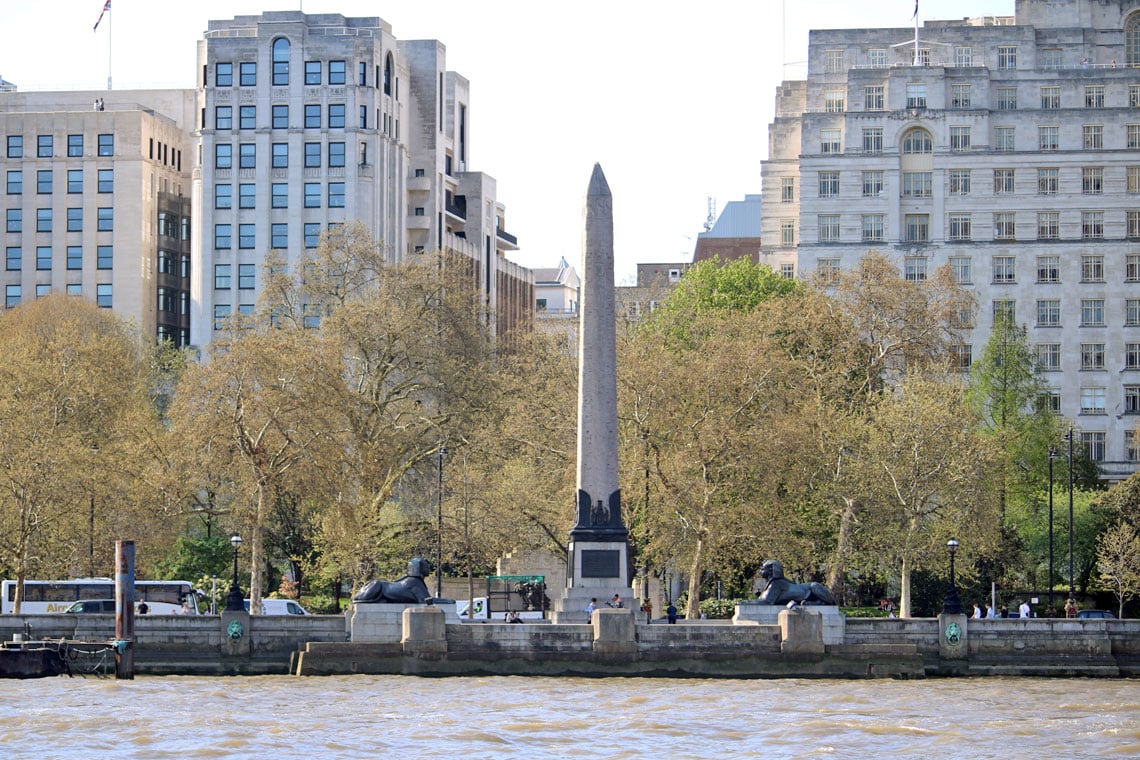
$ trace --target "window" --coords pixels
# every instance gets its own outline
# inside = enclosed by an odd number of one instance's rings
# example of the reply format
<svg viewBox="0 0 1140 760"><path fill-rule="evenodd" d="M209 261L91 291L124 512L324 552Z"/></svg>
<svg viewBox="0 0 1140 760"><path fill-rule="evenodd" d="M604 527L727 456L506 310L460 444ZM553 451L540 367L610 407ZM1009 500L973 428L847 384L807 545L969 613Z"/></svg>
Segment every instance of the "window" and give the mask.
<svg viewBox="0 0 1140 760"><path fill-rule="evenodd" d="M239 145L239 168L256 168L256 144L252 143L243 143Z"/></svg>
<svg viewBox="0 0 1140 760"><path fill-rule="evenodd" d="M239 107L239 128L245 130L251 130L256 128L256 106L250 105L244 105Z"/></svg>
<svg viewBox="0 0 1140 760"><path fill-rule="evenodd" d="M319 61L306 61L304 64L304 85L321 85L322 63Z"/></svg>
<svg viewBox="0 0 1140 760"><path fill-rule="evenodd" d="M866 214L862 216L862 240L865 242L882 242L884 239L884 215L880 214Z"/></svg>
<svg viewBox="0 0 1140 760"><path fill-rule="evenodd" d="M228 264L216 264L214 268L214 289L230 289L231 285L231 273L232 265Z"/></svg>
<svg viewBox="0 0 1140 760"><path fill-rule="evenodd" d="M346 66L345 61L341 60L328 61L328 84L333 85L344 85L346 82Z"/></svg>
<svg viewBox="0 0 1140 760"><path fill-rule="evenodd" d="M232 168L232 145L227 143L215 143L215 169L228 169Z"/></svg>
<svg viewBox="0 0 1140 760"><path fill-rule="evenodd" d="M1125 258L1125 281L1130 282L1135 282L1140 281L1140 254L1127 254Z"/></svg>
<svg viewBox="0 0 1140 760"><path fill-rule="evenodd" d="M36 249L36 269L43 271L50 271L52 267L52 248L49 246L38 246Z"/></svg>
<svg viewBox="0 0 1140 760"><path fill-rule="evenodd" d="M953 213L949 215L949 240L966 241L971 239L971 215L968 213Z"/></svg>
<svg viewBox="0 0 1140 760"><path fill-rule="evenodd" d="M67 208L67 231L72 232L82 232L83 208Z"/></svg>
<svg viewBox="0 0 1140 760"><path fill-rule="evenodd" d="M827 285L833 285L838 283L840 267L839 259L833 258L817 259L817 276L820 281Z"/></svg>
<svg viewBox="0 0 1140 760"><path fill-rule="evenodd" d="M113 231L113 207L99 207L97 210L97 231Z"/></svg>
<svg viewBox="0 0 1140 760"><path fill-rule="evenodd" d="M113 246L109 245L98 245L96 261L98 270L111 270L113 267Z"/></svg>
<svg viewBox="0 0 1140 760"><path fill-rule="evenodd" d="M252 249L256 247L256 226L251 223L243 223L238 225L238 234L239 240L238 245L239 249Z"/></svg>
<svg viewBox="0 0 1140 760"><path fill-rule="evenodd" d="M1056 110L1061 108L1061 96L1060 87L1056 86L1043 86L1040 91L1041 93L1041 110Z"/></svg>
<svg viewBox="0 0 1140 760"><path fill-rule="evenodd" d="M1127 461L1131 462L1140 461L1140 448L1137 447L1135 441L1135 430L1124 430L1124 439L1125 457Z"/></svg>
<svg viewBox="0 0 1140 760"><path fill-rule="evenodd" d="M1039 61L1042 67L1048 69L1056 69L1062 67L1062 50L1054 48L1047 48L1039 50Z"/></svg>
<svg viewBox="0 0 1140 760"><path fill-rule="evenodd" d="M1017 66L1017 46L998 46L997 51L998 69L1015 69Z"/></svg>
<svg viewBox="0 0 1140 760"><path fill-rule="evenodd" d="M1140 149L1140 124L1129 124L1126 128L1126 147L1130 149Z"/></svg>
<svg viewBox="0 0 1140 760"><path fill-rule="evenodd" d="M969 371L972 364L972 345L968 344L952 344L949 346L950 352L950 360L953 367L960 371L965 372Z"/></svg>
<svg viewBox="0 0 1140 760"><path fill-rule="evenodd" d="M1134 108L1140 107L1140 85L1128 85L1129 101L1129 107Z"/></svg>
<svg viewBox="0 0 1140 760"><path fill-rule="evenodd" d="M971 188L971 183L970 170L966 169L951 169L949 172L949 193L952 195L969 195Z"/></svg>
<svg viewBox="0 0 1140 760"><path fill-rule="evenodd" d="M1085 254L1081 256L1081 282L1104 282L1104 255Z"/></svg>
<svg viewBox="0 0 1140 760"><path fill-rule="evenodd" d="M272 168L288 168L289 148L288 143L272 143L272 153L271 164Z"/></svg>
<svg viewBox="0 0 1140 760"><path fill-rule="evenodd" d="M966 126L950 126L950 150L954 152L961 152L970 150L970 127Z"/></svg>
<svg viewBox="0 0 1140 760"><path fill-rule="evenodd" d="M1055 126L1038 126L1039 138L1039 150L1044 151L1055 151L1059 150L1059 127Z"/></svg>
<svg viewBox="0 0 1140 760"><path fill-rule="evenodd" d="M328 145L328 167L345 167L345 142L330 142Z"/></svg>
<svg viewBox="0 0 1140 760"><path fill-rule="evenodd" d="M97 135L97 155L101 157L109 157L114 155L114 134L104 134Z"/></svg>
<svg viewBox="0 0 1140 760"><path fill-rule="evenodd" d="M1013 194L1015 190L1015 169L995 169L993 172L993 186L995 195Z"/></svg>
<svg viewBox="0 0 1140 760"><path fill-rule="evenodd" d="M994 131L994 150L997 152L1011 152L1015 150L1015 127L996 127Z"/></svg>
<svg viewBox="0 0 1140 760"><path fill-rule="evenodd" d="M1085 108L1099 109L1104 108L1105 103L1104 99L1105 93L1104 85L1086 85L1084 88L1084 102Z"/></svg>
<svg viewBox="0 0 1140 760"><path fill-rule="evenodd" d="M1082 213L1082 239L1103 239L1104 235L1104 213L1100 211L1086 211Z"/></svg>
<svg viewBox="0 0 1140 760"><path fill-rule="evenodd" d="M993 215L994 235L994 240L1013 240L1015 237L1015 216L1013 212L1000 212Z"/></svg>
<svg viewBox="0 0 1140 760"><path fill-rule="evenodd" d="M1140 193L1140 166L1128 166L1126 172L1126 186L1127 192L1133 194Z"/></svg>
<svg viewBox="0 0 1140 760"><path fill-rule="evenodd" d="M887 66L887 49L870 49L868 52L868 64L873 68L882 68Z"/></svg>
<svg viewBox="0 0 1140 760"><path fill-rule="evenodd" d="M68 193L83 193L83 173L81 169L69 169L67 173L68 181Z"/></svg>
<svg viewBox="0 0 1140 760"><path fill-rule="evenodd" d="M215 209L228 209L232 208L232 185L228 184L215 184Z"/></svg>
<svg viewBox="0 0 1140 760"><path fill-rule="evenodd" d="M1082 129L1083 145L1085 150L1097 150L1103 148L1103 125L1084 125Z"/></svg>
<svg viewBox="0 0 1140 760"><path fill-rule="evenodd" d="M6 248L6 269L9 271L19 271L22 267L22 249L17 246L11 246Z"/></svg>
<svg viewBox="0 0 1140 760"><path fill-rule="evenodd" d="M239 185L239 208L246 209L252 209L256 207L256 185L251 183L243 183Z"/></svg>
<svg viewBox="0 0 1140 760"><path fill-rule="evenodd" d="M53 208L39 208L37 212L36 232L51 232L53 224Z"/></svg>
<svg viewBox="0 0 1140 760"><path fill-rule="evenodd" d="M884 88L882 85L864 86L864 109L868 111L879 111L884 110Z"/></svg>
<svg viewBox="0 0 1140 760"><path fill-rule="evenodd" d="M345 182L330 182L328 186L328 206L331 208L338 207L343 208L345 205Z"/></svg>
<svg viewBox="0 0 1140 760"><path fill-rule="evenodd" d="M1099 167L1084 167L1082 170L1082 194L1103 194L1103 168Z"/></svg>
<svg viewBox="0 0 1140 760"><path fill-rule="evenodd" d="M781 203L791 203L795 201L795 179L791 177L785 177L781 179Z"/></svg>
<svg viewBox="0 0 1140 760"><path fill-rule="evenodd" d="M37 140L37 157L44 158L50 158L54 156L53 145L53 135L38 135Z"/></svg>
<svg viewBox="0 0 1140 760"><path fill-rule="evenodd" d="M1037 361L1037 366L1040 371L1059 371L1061 368L1061 345L1058 343L1043 343L1036 345Z"/></svg>
<svg viewBox="0 0 1140 760"><path fill-rule="evenodd" d="M794 220L784 219L780 221L781 235L781 245L788 246L795 245L795 224Z"/></svg>
<svg viewBox="0 0 1140 760"><path fill-rule="evenodd" d="M97 169L97 191L100 193L112 193L114 189L113 169Z"/></svg>
<svg viewBox="0 0 1140 760"><path fill-rule="evenodd" d="M903 154L927 154L932 153L932 140L930 134L924 130L920 129L912 129L905 134L903 140Z"/></svg>
<svg viewBox="0 0 1140 760"><path fill-rule="evenodd" d="M273 223L271 226L271 248L280 250L288 248L288 225L285 223Z"/></svg>
<svg viewBox="0 0 1140 760"><path fill-rule="evenodd" d="M845 109L845 93L841 90L829 90L824 94L825 102L825 111L829 113L842 113Z"/></svg>
<svg viewBox="0 0 1140 760"><path fill-rule="evenodd" d="M819 197L837 197L839 194L839 171L826 171L818 173L819 193Z"/></svg>
<svg viewBox="0 0 1140 760"><path fill-rule="evenodd" d="M255 285L255 276L256 268L254 264L250 263L238 264L238 275L239 279L238 284L239 289L254 289Z"/></svg>
<svg viewBox="0 0 1140 760"><path fill-rule="evenodd" d="M840 131L837 129L825 129L820 131L821 147L821 153L828 154L836 154L840 153Z"/></svg>
<svg viewBox="0 0 1140 760"><path fill-rule="evenodd" d="M215 64L215 86L220 87L231 87L233 83L233 64L230 62L220 62Z"/></svg>
<svg viewBox="0 0 1140 760"><path fill-rule="evenodd" d="M1016 87L997 87L997 106L998 110L1017 110L1017 91Z"/></svg>
<svg viewBox="0 0 1140 760"><path fill-rule="evenodd" d="M69 134L67 138L67 157L83 157L83 152L84 138L82 134Z"/></svg>
<svg viewBox="0 0 1140 760"><path fill-rule="evenodd" d="M862 193L863 197L878 197L881 193L883 189L883 171L862 171L862 182L863 188Z"/></svg>
<svg viewBox="0 0 1140 760"><path fill-rule="evenodd" d="M272 128L277 129L287 129L289 126L288 109L288 105L273 105L271 110Z"/></svg>
<svg viewBox="0 0 1140 760"><path fill-rule="evenodd" d="M950 107L953 109L967 109L971 107L971 84L956 83L951 85L951 102Z"/></svg>
<svg viewBox="0 0 1140 760"><path fill-rule="evenodd" d="M992 282L996 284L1009 284L1015 282L1015 257L1011 256L994 256L992 263L993 275Z"/></svg>
<svg viewBox="0 0 1140 760"><path fill-rule="evenodd" d="M916 282L925 281L927 277L928 258L924 256L907 256L904 262L904 272L906 281Z"/></svg>
<svg viewBox="0 0 1140 760"><path fill-rule="evenodd" d="M21 158L22 156L23 140L21 135L7 135L7 152L6 154L8 158Z"/></svg>
<svg viewBox="0 0 1140 760"><path fill-rule="evenodd" d="M232 130L232 106L217 106L215 109L215 128L218 130Z"/></svg>
<svg viewBox="0 0 1140 760"><path fill-rule="evenodd" d="M321 143L304 143L304 166L307 168L315 168L321 166Z"/></svg>
<svg viewBox="0 0 1140 760"><path fill-rule="evenodd" d="M1037 170L1038 178L1038 193L1042 195L1053 195L1057 194L1059 187L1059 168L1040 168Z"/></svg>
<svg viewBox="0 0 1140 760"><path fill-rule="evenodd" d="M243 62L239 64L239 84L244 87L251 87L256 86L256 62Z"/></svg>
<svg viewBox="0 0 1140 760"><path fill-rule="evenodd" d="M227 304L214 304L214 331L219 331L225 328L225 323L232 314L232 306Z"/></svg>
<svg viewBox="0 0 1140 760"><path fill-rule="evenodd" d="M873 128L865 128L862 130L863 138L863 149L864 153L877 154L882 152L883 148L883 131L881 127L875 127Z"/></svg>
<svg viewBox="0 0 1140 760"><path fill-rule="evenodd" d="M5 304L6 308L14 308L20 304L22 291L20 285L6 285L6 295Z"/></svg>
<svg viewBox="0 0 1140 760"><path fill-rule="evenodd" d="M307 208L319 208L321 205L321 191L319 183L304 183L304 206Z"/></svg>
<svg viewBox="0 0 1140 760"><path fill-rule="evenodd" d="M232 248L232 225L228 224L215 224L214 247L221 250Z"/></svg>
<svg viewBox="0 0 1140 760"><path fill-rule="evenodd" d="M1037 283L1055 283L1060 282L1059 269L1059 265L1060 257L1056 255L1045 255L1037 257Z"/></svg>
<svg viewBox="0 0 1140 760"><path fill-rule="evenodd" d="M22 170L11 170L7 172L7 194L12 195L17 195L22 194Z"/></svg>
<svg viewBox="0 0 1140 760"><path fill-rule="evenodd" d="M955 46L953 51L954 55L954 63L955 67L968 67L972 66L972 47L967 47Z"/></svg>
<svg viewBox="0 0 1140 760"><path fill-rule="evenodd" d="M1085 327L1090 326L1104 326L1104 299L1081 299L1081 326Z"/></svg>
<svg viewBox="0 0 1140 760"><path fill-rule="evenodd" d="M925 83L908 83L906 86L907 108L914 109L925 109L927 101L926 94L927 92Z"/></svg>
<svg viewBox="0 0 1140 760"><path fill-rule="evenodd" d="M305 223L303 227L304 243L306 249L316 248L319 243L320 235L321 231L319 223Z"/></svg>
<svg viewBox="0 0 1140 760"><path fill-rule="evenodd" d="M271 208L288 208L288 183L273 183L271 187Z"/></svg>
<svg viewBox="0 0 1140 760"><path fill-rule="evenodd" d="M1053 327L1060 326L1060 301L1056 299L1039 299L1037 302L1037 327Z"/></svg>
<svg viewBox="0 0 1140 760"><path fill-rule="evenodd" d="M328 107L328 126L330 129L335 128L345 128L345 104L330 104Z"/></svg>
<svg viewBox="0 0 1140 760"><path fill-rule="evenodd" d="M17 233L22 231L22 209L6 209L6 232L13 233Z"/></svg>
<svg viewBox="0 0 1140 760"><path fill-rule="evenodd" d="M845 71L845 59L844 50L840 49L830 49L824 51L825 73L840 73Z"/></svg>
<svg viewBox="0 0 1140 760"><path fill-rule="evenodd" d="M306 104L304 107L304 128L321 128L321 108L319 104Z"/></svg>
<svg viewBox="0 0 1140 760"><path fill-rule="evenodd" d="M839 239L839 229L840 219L839 215L819 215L817 219L818 225L818 238L820 242L837 242Z"/></svg>
<svg viewBox="0 0 1140 760"><path fill-rule="evenodd" d="M955 282L959 284L972 284L972 261L970 257L964 256L951 256L949 260L952 275Z"/></svg>
<svg viewBox="0 0 1140 760"><path fill-rule="evenodd" d="M279 38L273 42L272 51L272 84L275 86L285 86L289 84L289 66L290 44L288 39L284 38Z"/></svg>
<svg viewBox="0 0 1140 760"><path fill-rule="evenodd" d="M1140 299L1125 299L1125 322L1126 326L1140 326Z"/></svg>
<svg viewBox="0 0 1140 760"><path fill-rule="evenodd" d="M905 197L930 197L932 193L932 172L904 172L902 175L902 195Z"/></svg>
<svg viewBox="0 0 1140 760"><path fill-rule="evenodd" d="M904 238L905 242L929 242L929 215L925 214L907 214L904 219Z"/></svg>
<svg viewBox="0 0 1140 760"><path fill-rule="evenodd" d="M993 320L997 322L1003 319L1012 322L1016 322L1016 302L1013 300L994 300L992 303L992 312Z"/></svg>
<svg viewBox="0 0 1140 760"><path fill-rule="evenodd" d="M1082 387L1080 390L1080 399L1081 405L1080 412L1083 414L1105 414L1105 388L1101 387ZM1082 432L1082 441L1086 434Z"/></svg>
<svg viewBox="0 0 1140 760"><path fill-rule="evenodd" d="M1133 240L1140 239L1140 211L1134 210L1128 210L1126 213L1126 234L1127 238Z"/></svg>

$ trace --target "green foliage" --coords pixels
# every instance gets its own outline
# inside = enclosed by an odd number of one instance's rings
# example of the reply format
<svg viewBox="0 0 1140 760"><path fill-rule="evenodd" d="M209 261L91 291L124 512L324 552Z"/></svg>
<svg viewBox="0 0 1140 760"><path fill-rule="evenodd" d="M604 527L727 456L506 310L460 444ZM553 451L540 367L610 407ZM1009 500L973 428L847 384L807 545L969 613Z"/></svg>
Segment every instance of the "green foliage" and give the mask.
<svg viewBox="0 0 1140 760"><path fill-rule="evenodd" d="M728 619L733 617L735 613L735 608L738 603L744 600L734 599L723 599L709 598L700 600L699 608L701 613L705 615L708 619Z"/></svg>
<svg viewBox="0 0 1140 760"><path fill-rule="evenodd" d="M233 551L228 539L220 536L204 537L182 536L176 539L174 546L169 554L155 564L155 579L183 580L214 576L226 577L232 561Z"/></svg>

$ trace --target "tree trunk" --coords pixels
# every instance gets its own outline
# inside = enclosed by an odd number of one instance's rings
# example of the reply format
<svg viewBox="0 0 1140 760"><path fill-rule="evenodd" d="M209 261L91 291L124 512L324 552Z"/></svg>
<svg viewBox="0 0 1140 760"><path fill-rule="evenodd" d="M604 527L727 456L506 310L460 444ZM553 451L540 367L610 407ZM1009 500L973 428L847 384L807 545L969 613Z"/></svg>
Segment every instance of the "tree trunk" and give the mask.
<svg viewBox="0 0 1140 760"><path fill-rule="evenodd" d="M263 525L265 494L265 488L264 483L259 483L257 490L255 517L251 542L250 571L251 575L250 588L250 614L261 614L262 585L263 581L264 530Z"/></svg>
<svg viewBox="0 0 1140 760"><path fill-rule="evenodd" d="M689 620L695 620L700 618L699 606L700 598L700 585L704 546L703 537L698 536L694 551L693 559L690 566L687 610L686 615Z"/></svg>
<svg viewBox="0 0 1140 760"><path fill-rule="evenodd" d="M841 591L845 570L845 562L854 524L854 501L849 498L843 497L844 507L840 516L840 524L837 536L835 549L826 580L826 584L842 604Z"/></svg>
<svg viewBox="0 0 1140 760"><path fill-rule="evenodd" d="M900 618L911 618L911 569L909 559L904 556L902 560L900 576Z"/></svg>

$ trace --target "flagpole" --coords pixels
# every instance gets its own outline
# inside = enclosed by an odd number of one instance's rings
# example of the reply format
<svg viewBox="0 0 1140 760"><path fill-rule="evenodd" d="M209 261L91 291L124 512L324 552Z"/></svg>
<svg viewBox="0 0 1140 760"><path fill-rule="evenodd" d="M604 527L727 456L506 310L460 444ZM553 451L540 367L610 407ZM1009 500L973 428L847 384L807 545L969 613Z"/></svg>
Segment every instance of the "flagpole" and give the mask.
<svg viewBox="0 0 1140 760"><path fill-rule="evenodd" d="M110 92L112 88L112 42L113 18L108 18L108 67L107 88Z"/></svg>

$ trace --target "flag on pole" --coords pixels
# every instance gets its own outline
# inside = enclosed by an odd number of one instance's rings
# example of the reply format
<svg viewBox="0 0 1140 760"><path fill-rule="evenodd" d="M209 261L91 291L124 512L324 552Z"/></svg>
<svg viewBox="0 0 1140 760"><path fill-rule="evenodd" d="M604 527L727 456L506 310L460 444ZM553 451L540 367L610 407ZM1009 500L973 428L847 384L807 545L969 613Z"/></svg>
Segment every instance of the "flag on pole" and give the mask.
<svg viewBox="0 0 1140 760"><path fill-rule="evenodd" d="M915 0L915 6L914 13L912 17L913 18L917 18L917 14L919 9L919 0ZM109 6L109 0L108 1L108 8Z"/></svg>
<svg viewBox="0 0 1140 760"><path fill-rule="evenodd" d="M111 9L111 0L105 0L105 3L93 28L93 31L97 31L98 26L102 19L105 13ZM916 1L917 6L917 0Z"/></svg>

